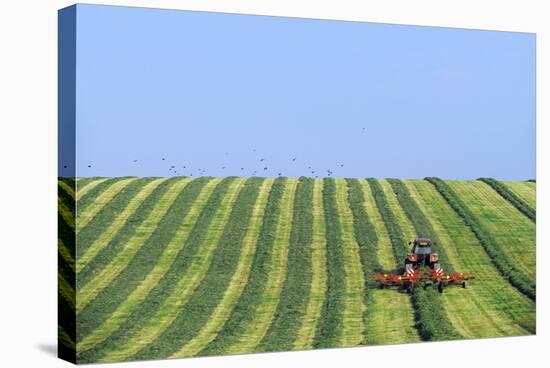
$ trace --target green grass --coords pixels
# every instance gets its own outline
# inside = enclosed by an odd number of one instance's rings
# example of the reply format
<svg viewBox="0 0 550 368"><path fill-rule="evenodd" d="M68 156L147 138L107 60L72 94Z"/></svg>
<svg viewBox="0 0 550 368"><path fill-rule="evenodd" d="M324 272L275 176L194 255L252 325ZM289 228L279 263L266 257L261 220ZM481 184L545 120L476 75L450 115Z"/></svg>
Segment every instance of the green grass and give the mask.
<svg viewBox="0 0 550 368"><path fill-rule="evenodd" d="M206 345L216 337L218 331L221 330L228 319L244 288L250 276L250 272L257 245L269 193L273 183L273 179L266 179L263 183L259 190L258 198L254 206L246 233L242 241L242 250L237 263L236 269L223 296L206 322L199 332L188 342L183 345L172 357L180 357L193 356L200 352Z"/></svg>
<svg viewBox="0 0 550 368"><path fill-rule="evenodd" d="M504 184L494 179L490 178L481 178L477 180L482 181L490 186L505 199L531 220L536 223L536 213L534 208L533 208L520 197L518 196Z"/></svg>
<svg viewBox="0 0 550 368"><path fill-rule="evenodd" d="M104 359L118 360L125 359L139 350L139 346L134 346L133 342L137 340L139 336L147 336L146 326L153 323L153 319L163 305L173 306L170 297L178 292L180 296L184 295L184 288L178 290L179 285L190 280L184 276L191 274L187 271L192 267L196 269L192 262L195 257L202 255L201 251L208 251L211 247L200 248L207 238L207 231L214 222L216 227L223 226L223 211L229 208L240 187L233 176L224 179L217 185L200 212L197 219L192 223L190 233L169 267L151 290L148 291L148 297L142 300L138 304L110 336L92 349L83 353L81 357L81 362L89 362ZM191 285L183 285L187 288Z"/></svg>
<svg viewBox="0 0 550 368"><path fill-rule="evenodd" d="M277 227L273 244L268 275L265 286L261 297L253 312L254 316L244 327L242 334L231 345L226 348L225 352L230 354L247 352L255 350L267 332L275 313L284 282L285 278L288 259L288 248L293 218L293 206L297 184L297 180L293 179L288 179L286 189L281 200L280 218Z"/></svg>
<svg viewBox="0 0 550 368"><path fill-rule="evenodd" d="M174 201L183 189L188 184L188 180L178 180L173 183L156 203L149 217L138 226L135 232L132 236L124 245L121 251L117 253L107 265L101 269L99 273L82 286L78 288L77 309L77 314L83 310L100 292L111 284L134 258L146 242L156 230L163 218L171 207Z"/></svg>
<svg viewBox="0 0 550 368"><path fill-rule="evenodd" d="M457 183L452 187L440 179L436 178L426 178L434 186L469 227L475 235L489 256L496 267L505 278L515 287L534 301L536 297L535 285L526 274L516 268L515 264L519 262L512 262L509 254L495 238L486 226L462 200L471 196L477 199L478 191L472 191L464 192L463 188L459 187ZM482 199L475 202L469 201L470 206L478 205L477 216L483 216L483 210L487 216L487 220L494 216L495 210L488 206L488 202ZM463 191L461 196L454 191L453 187ZM500 226L501 226L511 219L506 219ZM478 186L477 190L483 190L484 188ZM526 245L524 251L528 250L529 245ZM503 231L508 231L511 229L500 229ZM514 254L515 257L519 257L519 254ZM478 207L484 205L484 209ZM503 236L498 237L502 240ZM482 185L486 184L478 182Z"/></svg>
<svg viewBox="0 0 550 368"><path fill-rule="evenodd" d="M107 337L106 332L113 332L112 328L120 324L120 320L131 312L129 306L138 304L140 298L132 297L132 304L121 308L121 304L125 302L136 289L140 290L139 295L147 294L146 290L151 288L150 281L147 277L152 273L157 281L164 268L159 269L157 265L167 266L174 259L164 259L168 256L173 256L181 247L181 237L176 235L179 229L181 219L186 217L203 188L212 179L208 178L201 178L192 181L180 192L149 238L147 238L141 248L128 265L113 282L98 294L93 302L88 305L79 315L80 324L78 334L79 352L87 350ZM176 184L177 180L171 180L167 187L159 192L157 197L151 197L149 205L153 206L166 191L170 184ZM176 247L171 246L175 237L179 241ZM99 329L99 325L106 323L108 324ZM149 215L151 211L143 211ZM198 204L195 208L201 208ZM170 252L164 256L165 252Z"/></svg>
<svg viewBox="0 0 550 368"><path fill-rule="evenodd" d="M389 293L385 290L378 290L378 285L373 282L369 282L366 289L367 293L366 328L366 335L365 344L387 344L420 341L419 336L415 327L414 312L410 298L408 294L397 292ZM391 240L376 204L373 193L367 180L359 180L363 189L364 205L366 212L370 218L373 228L369 232L374 231L377 237L375 257L370 251L366 252L365 256L370 256L371 262L376 262L381 269L377 270L374 266L372 272L384 273L393 272L398 268L393 252ZM357 239L362 239L366 235L359 235Z"/></svg>
<svg viewBox="0 0 550 368"><path fill-rule="evenodd" d="M168 357L177 352L182 345L187 343L207 322L215 308L221 300L235 270L241 251L242 244L260 187L264 178L251 178L245 182L232 207L230 215L217 242L208 268L205 273L203 278L185 305L177 311L177 315L164 332L137 354L132 356L131 359L148 359L162 357Z"/></svg>
<svg viewBox="0 0 550 368"><path fill-rule="evenodd" d="M126 183L123 188L115 187L115 193L111 192L111 187L106 185L110 180L96 187L105 187L100 197L108 193L111 198L107 202L102 204L100 209L96 209L99 206L91 205L95 214L93 218L88 221L86 227L80 222L81 214L85 211L79 204L77 209L78 233L78 251L77 268L79 275L81 286L86 283L95 270L100 269L99 264L93 263L95 260L86 255L88 249L100 240L105 237L104 233L110 235L100 243L105 249L113 239L112 238L118 233L114 232L111 236L112 231L109 229L115 226L123 226L125 222L119 223L115 221L118 214L124 211L133 198L143 187L153 180L149 178L133 180L131 183ZM86 259L85 263L79 258L82 254ZM86 271L85 266L91 263L91 267ZM115 182L113 186L119 184L125 182ZM136 220L132 219L130 225L134 224ZM128 227L123 231L128 232ZM107 258L112 257L111 253ZM101 254L101 251L96 252Z"/></svg>
<svg viewBox="0 0 550 368"><path fill-rule="evenodd" d="M281 217L282 201L286 189L287 178L277 178L274 182L268 197L266 206L250 274L245 287L223 328L211 342L197 354L206 355L223 354L230 346L234 346L239 340L239 336L244 336L248 326L252 325L255 317L255 312L260 304L266 287L269 274L272 266L270 262L273 258L273 245L277 237L278 224Z"/></svg>
<svg viewBox="0 0 550 368"><path fill-rule="evenodd" d="M135 285L136 277L121 277L117 279L117 283L111 289L117 290L121 294L126 295L126 290L131 292L102 323L101 325L93 329L91 333L87 334L83 340L79 342L79 352L88 350L106 339L119 328L131 314L145 299L157 284L166 274L179 254L181 253L192 228L216 186L220 183L221 179L199 178L190 183L176 201L175 205L163 220L158 229L152 237L150 243L154 245L168 243L162 248L162 252L156 261L153 268L148 271L146 277L140 276L139 284ZM137 273L143 274L144 268L138 258L138 262L134 261L136 268L131 265L127 268L127 273L131 276ZM99 304L102 310L108 309ZM143 256L151 258L149 254ZM100 319L95 317L96 323ZM156 257L153 251L153 260Z"/></svg>
<svg viewBox="0 0 550 368"><path fill-rule="evenodd" d="M313 218L312 211L313 187L314 179L300 178L297 186L293 210L293 219L288 252L288 261L286 278L277 307L274 318L266 334L258 346L259 351L278 351L291 349L296 336L294 328L305 314L306 310L312 274L310 265L311 261L312 232Z"/></svg>
<svg viewBox="0 0 550 368"><path fill-rule="evenodd" d="M104 207L112 202L114 198L118 196L127 186L136 181L149 181L153 178L146 178L140 179L131 177L129 178L121 178L108 180L100 184L95 188L89 192L87 197L83 197L78 203L77 217L78 221L79 231L85 228L96 216ZM97 191L100 187L103 191L97 197L93 197L93 201L87 201L93 191Z"/></svg>
<svg viewBox="0 0 550 368"><path fill-rule="evenodd" d="M141 187L126 204L120 204L120 208L125 207L119 212L110 208L108 214L116 213L116 217L109 222L108 225L102 224L104 229L100 236L96 238L89 246L81 248L77 264L77 272L79 273L113 240L131 217L140 207L144 200L156 190L163 182L168 180L163 178L150 181ZM125 191L125 199L130 196L126 193L131 191Z"/></svg>
<svg viewBox="0 0 550 368"><path fill-rule="evenodd" d="M316 329L318 324L325 297L327 285L327 255L325 233L325 222L323 206L322 189L322 182L319 180L315 180L313 185L312 204L312 224L311 265L311 281L310 288L308 292L308 304L304 315L301 320L301 326L298 330L294 344L294 349L300 350L309 349L312 347Z"/></svg>
<svg viewBox="0 0 550 368"><path fill-rule="evenodd" d="M510 189L513 193L524 201L529 206L534 210L536 210L536 184L529 182L503 182L504 185Z"/></svg>
<svg viewBox="0 0 550 368"><path fill-rule="evenodd" d="M341 237L342 229L338 213L338 206L336 196L336 184L334 179L326 178L322 180L324 184L323 191L323 204L324 208L327 249L327 291L313 346L316 348L321 348L334 347L339 345L342 332L343 316L345 293L345 276L343 246Z"/></svg>
<svg viewBox="0 0 550 368"><path fill-rule="evenodd" d="M434 288L427 288L417 287L412 294L412 302L415 309L415 313L419 335L426 340L442 340L457 339L461 337L452 324L444 307L442 300ZM442 243L433 228L431 224L411 196L409 191L402 181L395 179L387 179L392 187L404 212L413 225L418 236L431 238L439 256L439 261L443 269L449 273L453 272L444 247L440 246Z"/></svg>
<svg viewBox="0 0 550 368"><path fill-rule="evenodd" d="M441 187L437 179L421 180L245 178L123 178L58 179L59 333L59 352L74 359L76 345L78 363L83 363L288 350L455 339L534 334L536 321L534 296L535 264L535 224L507 197L482 181L444 181ZM431 237L445 271L473 272L476 278L467 289L448 287L442 295L432 288L417 288L412 295L398 290L381 290L368 276L374 273L401 273L410 240L419 235ZM534 211L535 182L502 182L508 191ZM527 290L520 293L519 280Z"/></svg>
<svg viewBox="0 0 550 368"><path fill-rule="evenodd" d="M365 210L364 204L365 198L362 186L357 179L347 179L348 189L348 200L353 216L353 227L355 236L359 246L359 251L362 268L364 274L363 279L366 280L370 274L383 272L376 256L377 252L378 237L374 226ZM363 293L363 303L366 307L363 313L363 325L366 326L366 331L370 330L368 325L370 309L369 304L371 292L371 288L366 288ZM369 331L365 336L363 336L362 343L367 343L369 338Z"/></svg>
<svg viewBox="0 0 550 368"><path fill-rule="evenodd" d="M449 205L432 184L423 180L412 180L406 182L411 194L421 209L430 220L434 229L442 242L441 246L445 248L450 262L457 271L465 271L473 273L476 277L471 286L465 289L459 288L448 288L442 296L443 302L456 329L466 338L475 338L518 335L525 334L535 326L528 327L527 320L534 316L534 303L514 288L501 276L482 246L471 230Z"/></svg>

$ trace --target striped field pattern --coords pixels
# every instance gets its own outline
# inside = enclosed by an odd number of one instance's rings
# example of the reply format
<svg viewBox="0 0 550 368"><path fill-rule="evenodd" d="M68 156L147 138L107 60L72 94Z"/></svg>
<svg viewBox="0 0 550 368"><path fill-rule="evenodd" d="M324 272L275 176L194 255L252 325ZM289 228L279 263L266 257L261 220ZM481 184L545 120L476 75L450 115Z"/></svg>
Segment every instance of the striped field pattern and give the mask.
<svg viewBox="0 0 550 368"><path fill-rule="evenodd" d="M535 333L535 216L535 182L498 182L485 179L469 181L374 179L348 179L203 177L147 178L104 178L58 179L58 258L59 352L81 363L168 358L413 342L427 340L527 335ZM469 288L448 288L442 295L430 289L414 291L413 296L397 290L382 290L368 280L371 273L400 272L408 244L417 234L433 238L445 270L472 272L477 276Z"/></svg>

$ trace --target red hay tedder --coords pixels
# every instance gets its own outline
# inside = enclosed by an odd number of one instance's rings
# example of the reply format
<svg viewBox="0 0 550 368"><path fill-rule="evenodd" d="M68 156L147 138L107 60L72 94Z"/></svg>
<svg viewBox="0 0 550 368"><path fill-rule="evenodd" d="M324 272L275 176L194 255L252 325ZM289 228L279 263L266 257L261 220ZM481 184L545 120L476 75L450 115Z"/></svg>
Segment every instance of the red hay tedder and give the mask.
<svg viewBox="0 0 550 368"><path fill-rule="evenodd" d="M425 238L418 238L408 244L413 246L411 253L408 253L405 262L405 268L403 274L379 274L371 275L370 279L374 280L379 283L380 288L393 287L403 288L410 294L418 284L423 284L425 288L431 285L436 286L441 294L446 287L452 285L461 286L466 289L467 281L474 279L474 275L469 273L460 272L447 274L440 266L438 254L432 251L432 243L431 239Z"/></svg>

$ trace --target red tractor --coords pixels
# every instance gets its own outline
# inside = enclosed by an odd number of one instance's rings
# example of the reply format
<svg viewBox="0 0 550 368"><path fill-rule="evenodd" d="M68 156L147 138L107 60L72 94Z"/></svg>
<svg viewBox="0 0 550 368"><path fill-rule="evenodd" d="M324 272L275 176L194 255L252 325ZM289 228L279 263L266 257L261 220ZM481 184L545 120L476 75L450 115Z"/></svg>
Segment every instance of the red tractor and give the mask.
<svg viewBox="0 0 550 368"><path fill-rule="evenodd" d="M441 294L447 285L459 285L466 288L466 281L473 279L474 275L462 272L456 273L446 274L440 266L438 254L432 251L433 244L431 239L420 237L409 243L412 247L411 252L407 254L405 261L403 274L381 274L371 275L370 278L376 280L381 288L396 286L404 289L410 294L417 285L421 283L426 287L433 285L437 285L438 290Z"/></svg>

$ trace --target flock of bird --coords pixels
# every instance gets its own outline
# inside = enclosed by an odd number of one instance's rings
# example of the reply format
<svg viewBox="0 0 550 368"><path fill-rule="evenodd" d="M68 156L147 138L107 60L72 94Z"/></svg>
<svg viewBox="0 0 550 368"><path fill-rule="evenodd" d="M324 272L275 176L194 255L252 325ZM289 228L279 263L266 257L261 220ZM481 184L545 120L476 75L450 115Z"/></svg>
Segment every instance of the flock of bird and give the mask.
<svg viewBox="0 0 550 368"><path fill-rule="evenodd" d="M175 165L168 165L168 172L172 175L185 175L184 171L188 173L187 176L193 177L194 176L205 176L208 171L202 168L198 168L194 170L188 169L186 164L178 167ZM266 157L263 157L259 159L260 168L254 168L250 175L254 176L258 175L258 171L264 174L268 174L270 169L267 165ZM312 177L319 178L319 176L322 172L326 172L326 176L330 177L334 175L334 171L330 168L319 171L311 166L307 166L308 171ZM295 156L291 156L290 163L294 163L299 159ZM284 176L283 171L278 171L276 176ZM228 166L220 166L220 170L226 170ZM138 164L138 159L133 159L132 164ZM245 171L245 167L239 167L241 172ZM343 169L344 163L340 163L338 166ZM166 161L166 157L161 157L161 161ZM87 167L92 169L92 165L90 162ZM64 165L64 168L67 169L69 165ZM231 153L227 152L224 154L228 155ZM251 151L256 152L256 148ZM364 127L361 131L365 131Z"/></svg>

